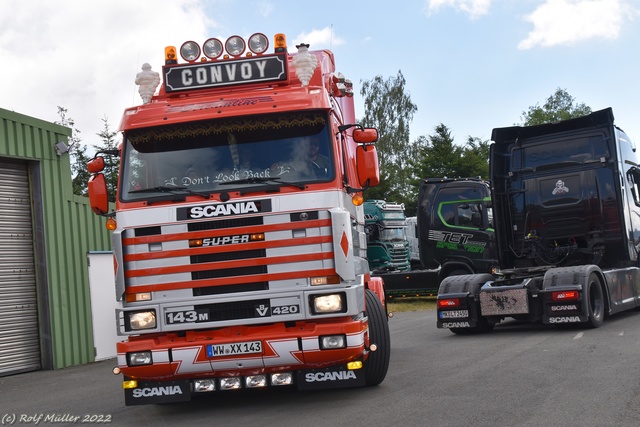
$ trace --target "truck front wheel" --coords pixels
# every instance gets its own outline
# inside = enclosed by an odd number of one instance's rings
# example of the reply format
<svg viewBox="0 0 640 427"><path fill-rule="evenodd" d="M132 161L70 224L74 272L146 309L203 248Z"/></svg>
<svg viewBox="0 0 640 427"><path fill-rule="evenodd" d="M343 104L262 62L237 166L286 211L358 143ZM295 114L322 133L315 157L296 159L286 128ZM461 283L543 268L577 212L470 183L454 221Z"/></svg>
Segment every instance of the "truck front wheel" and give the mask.
<svg viewBox="0 0 640 427"><path fill-rule="evenodd" d="M367 289L365 292L366 314L368 316L369 328L369 337L370 343L376 345L376 351L370 351L367 358L364 362L364 367L366 386L372 386L380 384L385 378L388 368L390 356L390 336L387 316L381 302L372 291Z"/></svg>
<svg viewBox="0 0 640 427"><path fill-rule="evenodd" d="M605 303L603 293L601 280L597 274L591 272L585 292L585 295L587 299L586 303L588 310L588 318L586 325L590 328L598 328L603 324L605 307Z"/></svg>

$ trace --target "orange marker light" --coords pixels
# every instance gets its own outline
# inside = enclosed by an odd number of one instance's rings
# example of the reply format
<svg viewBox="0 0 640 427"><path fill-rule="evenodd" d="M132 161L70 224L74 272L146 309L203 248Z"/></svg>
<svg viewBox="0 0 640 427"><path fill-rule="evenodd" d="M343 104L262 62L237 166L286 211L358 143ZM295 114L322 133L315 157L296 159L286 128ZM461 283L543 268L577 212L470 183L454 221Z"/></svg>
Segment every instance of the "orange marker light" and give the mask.
<svg viewBox="0 0 640 427"><path fill-rule="evenodd" d="M177 64L177 54L176 47L172 46L169 46L165 47L165 65L173 64Z"/></svg>
<svg viewBox="0 0 640 427"><path fill-rule="evenodd" d="M274 36L274 44L275 52L286 52L287 50L287 45L286 38L285 34L281 33L279 33Z"/></svg>
<svg viewBox="0 0 640 427"><path fill-rule="evenodd" d="M106 228L111 231L115 230L117 228L117 224L115 220L111 217L109 217L106 222L105 225Z"/></svg>

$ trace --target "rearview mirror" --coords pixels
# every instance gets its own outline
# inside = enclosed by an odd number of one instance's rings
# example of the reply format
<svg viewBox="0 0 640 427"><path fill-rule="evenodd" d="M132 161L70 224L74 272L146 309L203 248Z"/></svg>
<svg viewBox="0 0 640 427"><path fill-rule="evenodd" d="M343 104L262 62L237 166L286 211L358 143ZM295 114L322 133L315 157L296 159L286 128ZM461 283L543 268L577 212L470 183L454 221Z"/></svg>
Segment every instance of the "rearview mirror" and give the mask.
<svg viewBox="0 0 640 427"><path fill-rule="evenodd" d="M94 213L99 215L103 215L107 214L109 209L107 187L105 178L103 174L99 173L92 176L88 182L88 191L90 206Z"/></svg>
<svg viewBox="0 0 640 427"><path fill-rule="evenodd" d="M355 129L353 132L353 138L355 142L360 143L375 143L378 139L378 132L376 128L364 128L360 129Z"/></svg>
<svg viewBox="0 0 640 427"><path fill-rule="evenodd" d="M356 146L356 161L357 173L360 186L365 187L371 187L379 185L380 181L380 176L378 159L376 147L372 145Z"/></svg>

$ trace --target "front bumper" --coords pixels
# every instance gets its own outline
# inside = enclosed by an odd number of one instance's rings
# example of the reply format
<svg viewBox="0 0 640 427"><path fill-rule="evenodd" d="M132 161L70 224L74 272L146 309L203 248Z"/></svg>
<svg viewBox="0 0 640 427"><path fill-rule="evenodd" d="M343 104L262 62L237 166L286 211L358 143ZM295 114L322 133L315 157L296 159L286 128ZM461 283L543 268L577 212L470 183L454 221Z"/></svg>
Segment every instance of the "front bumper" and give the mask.
<svg viewBox="0 0 640 427"><path fill-rule="evenodd" d="M322 368L365 358L368 345L368 319L363 317L358 318L344 317L324 322L297 322L250 326L236 326L213 330L193 331L147 336L129 337L128 341L117 343L117 358L119 370L127 377L148 380L174 380L201 377L216 377L266 373L307 368ZM140 366L128 366L128 353L151 351L151 363ZM321 342L322 336L344 336L344 348L323 349Z"/></svg>

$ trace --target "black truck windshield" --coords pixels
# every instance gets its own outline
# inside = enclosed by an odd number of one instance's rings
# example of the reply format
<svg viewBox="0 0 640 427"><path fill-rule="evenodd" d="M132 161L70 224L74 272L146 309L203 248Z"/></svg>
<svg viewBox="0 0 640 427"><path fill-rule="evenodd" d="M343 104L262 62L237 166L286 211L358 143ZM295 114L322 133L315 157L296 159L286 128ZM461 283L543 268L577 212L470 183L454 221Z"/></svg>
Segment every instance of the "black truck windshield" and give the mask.
<svg viewBox="0 0 640 427"><path fill-rule="evenodd" d="M570 165L578 165L593 162L600 162L602 157L609 158L609 153L607 145L607 141L602 135L584 136L585 135L568 138L563 138L550 142L546 140L542 143L538 144L532 143L522 148L518 147L513 149L512 156L512 170L517 171L525 170L532 171L556 167L560 168Z"/></svg>
<svg viewBox="0 0 640 427"><path fill-rule="evenodd" d="M234 191L259 186L286 186L304 188L304 184L331 180L334 174L333 157L325 112L309 112L240 117L169 125L130 131L125 134L125 145L122 158L123 170L120 186L120 198L124 201L136 201L162 197L173 194L169 189L188 189L191 193L206 194L223 191Z"/></svg>

